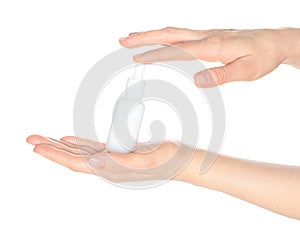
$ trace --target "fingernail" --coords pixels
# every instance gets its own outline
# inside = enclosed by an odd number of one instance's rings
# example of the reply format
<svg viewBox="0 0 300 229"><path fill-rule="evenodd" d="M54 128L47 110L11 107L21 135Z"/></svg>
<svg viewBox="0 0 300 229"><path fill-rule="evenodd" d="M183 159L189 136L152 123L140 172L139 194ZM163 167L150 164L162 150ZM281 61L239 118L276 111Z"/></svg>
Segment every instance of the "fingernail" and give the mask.
<svg viewBox="0 0 300 229"><path fill-rule="evenodd" d="M88 161L88 164L93 168L100 169L104 167L104 160L99 158L92 157L92 159L91 157Z"/></svg>
<svg viewBox="0 0 300 229"><path fill-rule="evenodd" d="M198 73L195 75L195 82L197 86L207 86L211 85L211 84L213 81L209 72L205 71Z"/></svg>
<svg viewBox="0 0 300 229"><path fill-rule="evenodd" d="M131 32L131 34L130 32L128 36L130 36L128 37L133 36L139 34L141 32Z"/></svg>

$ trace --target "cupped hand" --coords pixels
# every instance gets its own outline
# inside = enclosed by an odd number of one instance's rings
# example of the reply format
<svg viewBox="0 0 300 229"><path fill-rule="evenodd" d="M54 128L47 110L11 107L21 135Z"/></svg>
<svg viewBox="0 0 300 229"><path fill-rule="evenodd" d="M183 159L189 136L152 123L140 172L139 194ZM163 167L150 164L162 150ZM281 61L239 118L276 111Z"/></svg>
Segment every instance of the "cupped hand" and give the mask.
<svg viewBox="0 0 300 229"><path fill-rule="evenodd" d="M192 158L194 151L188 147L177 142L168 141L156 146L152 145L138 145L138 153L134 152L126 154L119 154L105 151L105 144L89 140L71 136L64 137L58 140L37 135L32 135L27 138L27 142L35 146L33 151L49 159L74 171L84 173L95 174L113 182L143 181L148 180L162 180L175 179L182 180L187 163L182 163Z"/></svg>
<svg viewBox="0 0 300 229"><path fill-rule="evenodd" d="M231 30L193 30L168 27L163 29L137 33L131 33L128 37L120 38L121 45L128 48L147 45L160 44L165 45L165 47L134 56L135 61L143 63L148 63L175 60L180 60L199 59L211 62L219 62L224 65L208 69L195 74L195 82L198 87L210 87L233 81L248 81L255 80L274 70L280 63L289 63L289 59L295 61L295 53L293 49L299 49L297 53L300 54L299 43L299 31L289 31L286 29Z"/></svg>

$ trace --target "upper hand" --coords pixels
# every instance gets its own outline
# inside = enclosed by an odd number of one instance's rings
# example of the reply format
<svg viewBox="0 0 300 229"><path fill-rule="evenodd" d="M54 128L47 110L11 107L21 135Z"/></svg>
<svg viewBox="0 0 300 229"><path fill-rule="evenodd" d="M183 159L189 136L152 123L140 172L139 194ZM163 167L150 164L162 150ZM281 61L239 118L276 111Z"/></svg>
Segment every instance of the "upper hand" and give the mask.
<svg viewBox="0 0 300 229"><path fill-rule="evenodd" d="M167 45L165 47L138 55L134 57L135 61L145 63L174 60L180 60L199 59L211 62L221 62L223 66L213 68L200 72L195 75L195 83L201 87L210 87L232 81L248 81L255 80L274 70L280 63L289 63L289 59L293 56L295 47L288 43L299 42L297 36L293 36L297 32L284 29L279 30L271 29L249 30L193 30L168 27L163 29L139 33L134 33L125 38L120 38L120 43L125 47L134 47L146 45L159 44Z"/></svg>

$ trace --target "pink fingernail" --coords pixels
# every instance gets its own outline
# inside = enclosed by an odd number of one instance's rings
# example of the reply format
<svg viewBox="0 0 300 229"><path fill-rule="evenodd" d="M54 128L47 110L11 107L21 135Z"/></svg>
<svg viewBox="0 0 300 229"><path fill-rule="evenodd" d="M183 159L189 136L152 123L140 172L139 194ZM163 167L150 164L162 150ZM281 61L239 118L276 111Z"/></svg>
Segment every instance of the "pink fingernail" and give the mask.
<svg viewBox="0 0 300 229"><path fill-rule="evenodd" d="M196 74L195 79L196 84L200 86L207 85L208 83L208 77L210 77L205 74L201 73L200 74Z"/></svg>
<svg viewBox="0 0 300 229"><path fill-rule="evenodd" d="M131 32L130 34L129 32L129 37L135 35L139 34L139 32Z"/></svg>
<svg viewBox="0 0 300 229"><path fill-rule="evenodd" d="M216 86L216 84L213 78L212 79L212 75L207 71L203 71L198 73L195 75L195 82L197 86L204 87L209 87Z"/></svg>

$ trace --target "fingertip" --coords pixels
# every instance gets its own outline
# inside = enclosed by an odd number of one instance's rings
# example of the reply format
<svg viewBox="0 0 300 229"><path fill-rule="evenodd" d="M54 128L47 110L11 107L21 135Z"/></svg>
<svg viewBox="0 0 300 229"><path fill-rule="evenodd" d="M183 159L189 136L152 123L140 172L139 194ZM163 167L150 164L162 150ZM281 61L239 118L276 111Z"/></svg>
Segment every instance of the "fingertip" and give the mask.
<svg viewBox="0 0 300 229"><path fill-rule="evenodd" d="M145 58L144 54L139 54L134 56L133 55L133 59L136 63L147 64L152 64L153 62L154 61L150 61Z"/></svg>
<svg viewBox="0 0 300 229"><path fill-rule="evenodd" d="M194 79L194 81L197 87L204 88L208 88L213 87L218 85L214 79L214 78L208 69L203 71L199 72L195 74Z"/></svg>
<svg viewBox="0 0 300 229"><path fill-rule="evenodd" d="M38 153L41 149L42 148L40 144L36 145L35 146L33 149L33 152Z"/></svg>
<svg viewBox="0 0 300 229"><path fill-rule="evenodd" d="M122 46L126 47L130 47L133 46L136 40L137 39L133 39L133 36L129 36L127 37L123 37L119 38L119 42Z"/></svg>
<svg viewBox="0 0 300 229"><path fill-rule="evenodd" d="M144 40L143 37L144 36L139 36L143 33L131 33L128 35L130 36L124 37L119 38L119 42L123 47L130 48L135 48L144 45L146 45Z"/></svg>
<svg viewBox="0 0 300 229"><path fill-rule="evenodd" d="M62 137L60 140L64 141L69 143L76 144L76 140L74 136L64 136L66 137Z"/></svg>
<svg viewBox="0 0 300 229"><path fill-rule="evenodd" d="M194 77L194 81L197 87L207 87L208 79L206 75L201 72L199 72L195 74Z"/></svg>
<svg viewBox="0 0 300 229"><path fill-rule="evenodd" d="M32 144L32 139L33 139L35 135L31 135L27 137L26 140L27 143Z"/></svg>
<svg viewBox="0 0 300 229"><path fill-rule="evenodd" d="M126 42L125 42L127 38L128 37L121 37L123 38L119 38L119 43L123 46L125 46Z"/></svg>
<svg viewBox="0 0 300 229"><path fill-rule="evenodd" d="M119 38L119 41L122 45L125 41L126 44L126 41L130 38L131 38L136 35L140 34L140 32L130 32L127 37L123 37Z"/></svg>
<svg viewBox="0 0 300 229"><path fill-rule="evenodd" d="M39 139L43 136L38 135L34 134L36 135L31 135L26 138L26 142L33 145L37 144L39 141Z"/></svg>

